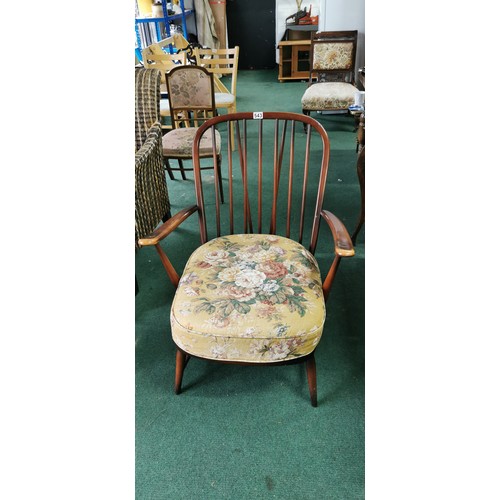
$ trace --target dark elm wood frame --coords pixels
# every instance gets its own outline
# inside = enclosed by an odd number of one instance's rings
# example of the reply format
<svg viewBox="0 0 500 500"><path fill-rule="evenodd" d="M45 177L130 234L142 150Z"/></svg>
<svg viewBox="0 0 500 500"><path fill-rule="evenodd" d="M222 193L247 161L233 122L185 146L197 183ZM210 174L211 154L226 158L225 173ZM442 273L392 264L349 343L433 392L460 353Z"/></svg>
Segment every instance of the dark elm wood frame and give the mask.
<svg viewBox="0 0 500 500"><path fill-rule="evenodd" d="M325 221L333 238L333 256L331 265L322 285L325 301L329 295L341 258L354 256L354 250L350 237L343 223L332 213L323 209L323 203L329 163L330 142L324 127L313 118L296 113L280 112L265 112L255 115L249 111L215 117L202 124L196 134L193 146L194 175L197 204L180 211L146 238L139 240L141 246L154 245L172 283L177 287L179 276L159 243L195 212L198 214L201 243L205 243L209 240L200 162L201 158L198 151L201 136L206 132L211 133L215 145L215 127L222 123L235 126L237 151L233 154L239 161L239 168L233 168L230 127L227 127L227 144L229 203L224 205L229 214L229 234L234 234L235 219L234 214L234 178L240 175L243 188L242 219L244 233L253 233L254 221L252 217L247 169L256 167L258 182L256 198L258 202L257 215L257 233L262 234L263 207L262 202L264 181L263 174L263 122L274 122L274 138L272 174L272 202L268 234L277 234L278 196L283 164L287 130L289 128L289 154L288 181L280 184L286 193L286 228L284 236L291 238L291 224L293 208L300 212L297 242L302 243L305 225L305 214L312 212L311 236L308 250L314 255L318 238L321 218ZM271 365L305 362L312 406L317 406L316 365L313 351L306 356L282 362L257 363ZM315 193L314 203L306 203L308 183L312 177L311 162L311 137L313 133L321 140L321 158L316 182L308 194ZM248 161L247 125L251 121L258 121L257 158L250 168ZM178 347L176 358L175 393L180 393L185 366L191 355ZM304 125L306 129L304 162L303 169L295 157L296 123ZM221 236L220 172L214 169L215 221L217 237ZM292 183L298 175L302 175L301 200L292 200ZM257 364L253 363L241 363L223 360L219 362L238 364ZM216 153L213 149L212 155L215 165Z"/></svg>
<svg viewBox="0 0 500 500"><path fill-rule="evenodd" d="M358 30L350 31L330 31L318 32L313 35L311 40L310 61L309 76L308 87L315 84L323 81L330 82L344 82L353 84L355 87L355 66L357 46ZM315 48L320 44L334 42L352 44L353 48L349 64L344 68L331 69L327 68L314 68L313 65ZM307 110L303 109L302 111L305 115L309 116L312 110ZM328 110L325 108L319 108L323 111ZM338 110L338 108L332 108L332 110Z"/></svg>

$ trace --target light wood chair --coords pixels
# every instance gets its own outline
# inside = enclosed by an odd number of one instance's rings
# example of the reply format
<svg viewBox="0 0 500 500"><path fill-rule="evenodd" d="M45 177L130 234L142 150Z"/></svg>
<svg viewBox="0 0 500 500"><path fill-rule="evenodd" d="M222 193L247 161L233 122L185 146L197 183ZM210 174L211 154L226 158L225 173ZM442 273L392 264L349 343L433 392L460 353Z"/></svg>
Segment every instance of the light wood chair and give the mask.
<svg viewBox="0 0 500 500"><path fill-rule="evenodd" d="M327 133L319 122L303 114L282 112L240 113L216 116L198 127L193 140L193 157L196 204L180 211L150 235L139 240L141 246L154 245L176 290L170 314L172 337L177 347L174 391L180 394L185 366L189 358L199 358L226 363L258 365L305 363L311 404L317 406L317 394L315 353L325 327L327 299L341 259L355 254L348 232L339 218L323 208L329 163L330 145ZM162 240L174 237L174 230L194 213L198 214L201 244L190 256L180 278L162 247ZM227 176L229 187L229 203L221 204L220 187L217 181L211 186L201 180L201 161L207 154L204 142L207 136L212 138L212 156L215 166L219 153L216 147L217 127L222 124L227 134ZM320 234L320 219L325 223L333 240L324 281L314 255ZM230 148L230 122L234 125L238 152L232 153ZM216 180L220 178L220 172L214 167L213 172ZM306 125L306 135L295 131ZM274 143L269 145L268 137L274 138Z"/></svg>
<svg viewBox="0 0 500 500"><path fill-rule="evenodd" d="M194 50L196 60L196 64L205 68L216 76L214 82L216 87L215 96L216 108L227 109L228 113L237 113L236 100L238 63L239 57L239 45L233 48L221 49L200 48L196 47ZM220 80L219 75L223 77L230 76L230 81L227 86ZM234 130L231 129L232 150L235 150L234 137ZM230 127L234 126L231 122Z"/></svg>
<svg viewBox="0 0 500 500"><path fill-rule="evenodd" d="M143 63L145 68L160 70L162 75L160 89L161 94L160 107L160 113L163 130L172 130L172 125L168 123L170 116L170 109L168 100L165 76L170 70L180 65L186 65L187 61L187 55L185 51L180 51L173 53L165 52L163 48L174 44L174 37L170 37L159 43L153 44L145 48L142 52Z"/></svg>

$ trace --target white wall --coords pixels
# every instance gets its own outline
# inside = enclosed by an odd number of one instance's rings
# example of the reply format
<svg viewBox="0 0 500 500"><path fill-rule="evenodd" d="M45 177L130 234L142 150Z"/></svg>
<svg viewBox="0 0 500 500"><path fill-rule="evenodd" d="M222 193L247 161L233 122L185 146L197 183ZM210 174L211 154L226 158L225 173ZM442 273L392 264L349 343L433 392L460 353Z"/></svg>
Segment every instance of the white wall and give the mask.
<svg viewBox="0 0 500 500"><path fill-rule="evenodd" d="M365 65L365 0L320 0L320 9L323 14L319 19L319 29L322 31L358 30L358 39L356 63L356 70Z"/></svg>
<svg viewBox="0 0 500 500"><path fill-rule="evenodd" d="M309 10L309 6L312 5L312 9L311 16L319 15L319 24L318 29L323 31L358 30L358 42L356 62L356 69L365 65L365 0L321 0L311 1L303 0L301 8ZM276 46L283 36L286 28L286 18L297 11L297 5L295 0L276 0ZM276 62L279 63L279 53L277 50L276 55Z"/></svg>

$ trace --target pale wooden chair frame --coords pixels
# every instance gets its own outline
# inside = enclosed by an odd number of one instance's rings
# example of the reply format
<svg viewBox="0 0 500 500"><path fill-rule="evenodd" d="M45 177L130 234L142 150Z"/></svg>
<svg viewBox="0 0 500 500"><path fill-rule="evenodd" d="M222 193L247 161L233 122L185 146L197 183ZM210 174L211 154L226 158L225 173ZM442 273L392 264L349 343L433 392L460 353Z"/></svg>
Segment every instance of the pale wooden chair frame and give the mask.
<svg viewBox="0 0 500 500"><path fill-rule="evenodd" d="M232 48L221 49L201 48L195 47L194 52L197 65L204 67L216 76L214 83L216 88L216 92L223 94L229 94L234 97L234 101L231 105L223 102L217 102L217 94L216 97L216 107L227 109L227 113L237 113L237 108L236 103L237 97L236 93L237 89L237 80L239 56L239 45ZM220 80L219 75L228 75L232 78L229 88ZM234 131L231 127L231 136L232 150L235 150L236 146L234 142Z"/></svg>

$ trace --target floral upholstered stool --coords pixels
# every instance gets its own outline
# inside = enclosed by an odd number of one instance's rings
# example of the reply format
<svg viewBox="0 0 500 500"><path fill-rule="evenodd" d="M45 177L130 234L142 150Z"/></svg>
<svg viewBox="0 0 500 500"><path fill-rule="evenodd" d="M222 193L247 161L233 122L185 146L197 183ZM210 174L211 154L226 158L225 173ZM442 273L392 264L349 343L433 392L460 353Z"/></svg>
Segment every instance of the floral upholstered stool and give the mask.
<svg viewBox="0 0 500 500"><path fill-rule="evenodd" d="M301 244L287 238L273 235L243 234L216 238L199 247L192 255L187 264L178 286L171 310L171 324L173 340L182 351L193 356L209 359L248 363L266 363L281 362L305 356L313 352L321 337L325 318L325 307L319 268L315 259Z"/></svg>

